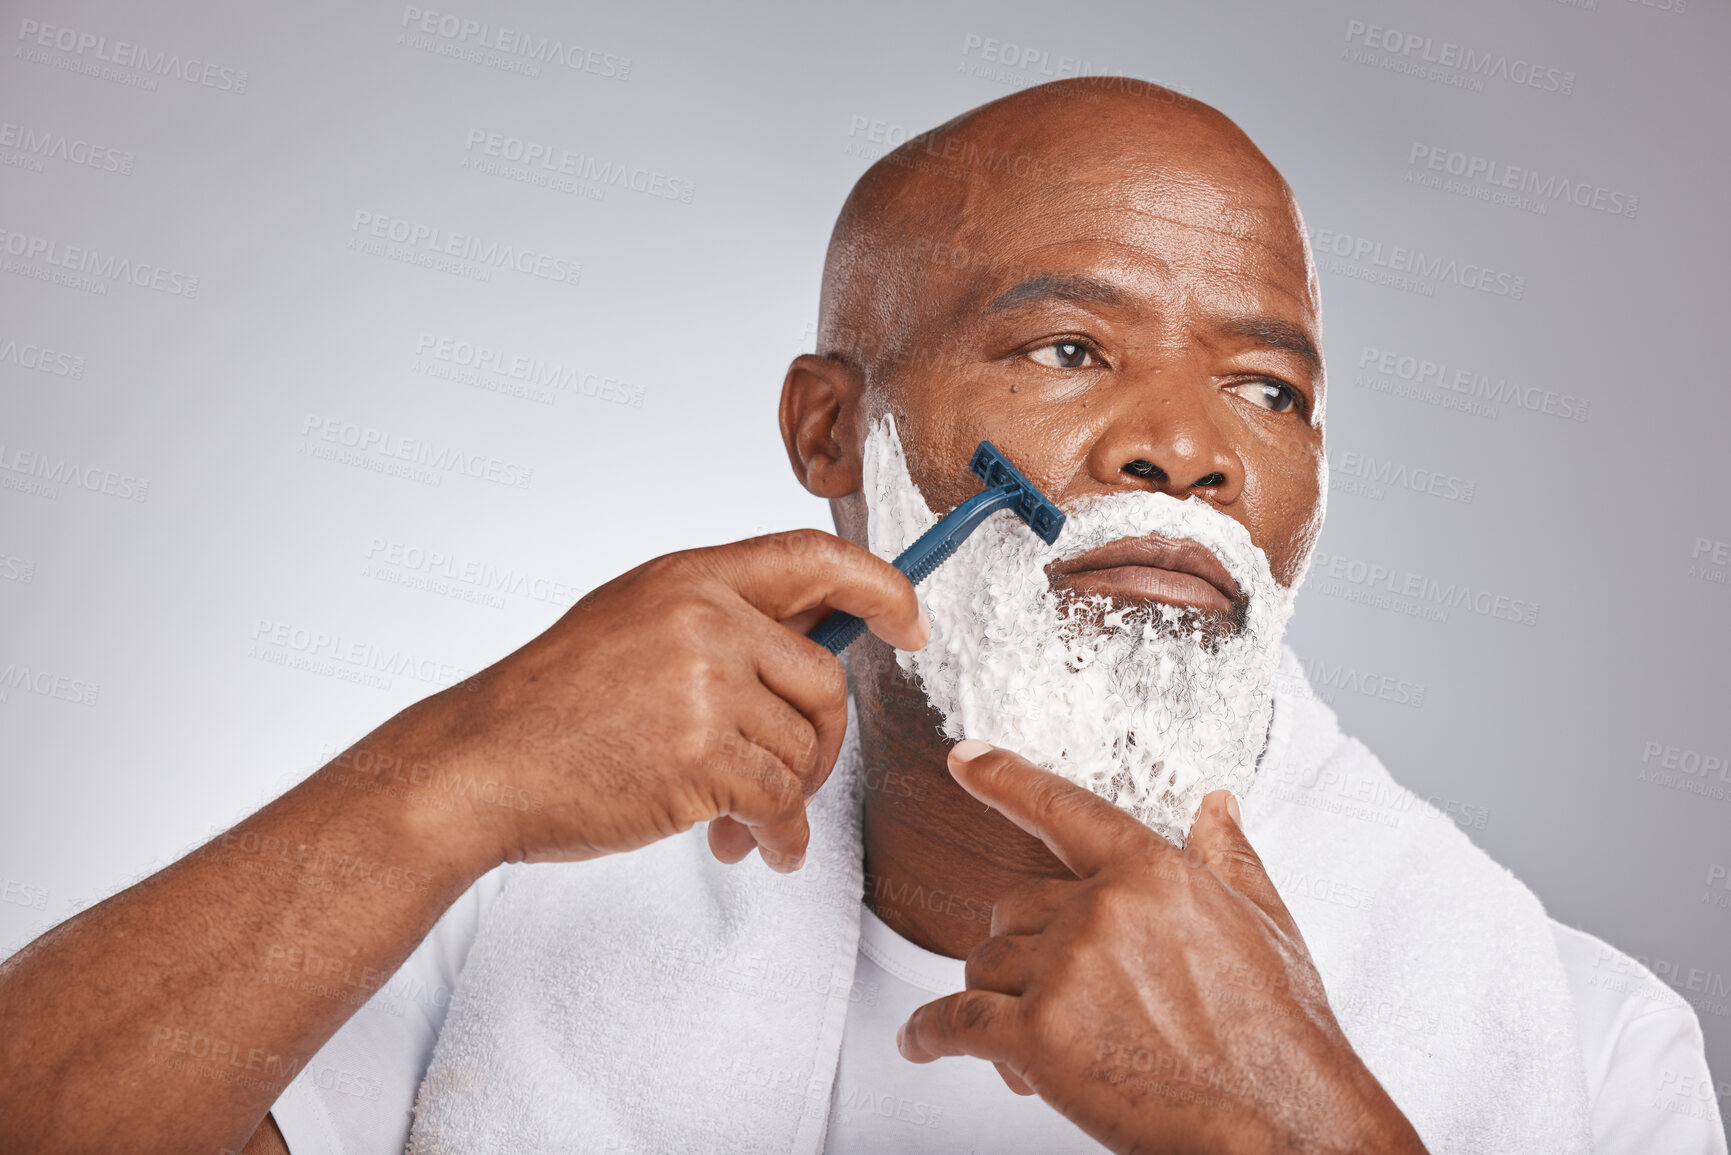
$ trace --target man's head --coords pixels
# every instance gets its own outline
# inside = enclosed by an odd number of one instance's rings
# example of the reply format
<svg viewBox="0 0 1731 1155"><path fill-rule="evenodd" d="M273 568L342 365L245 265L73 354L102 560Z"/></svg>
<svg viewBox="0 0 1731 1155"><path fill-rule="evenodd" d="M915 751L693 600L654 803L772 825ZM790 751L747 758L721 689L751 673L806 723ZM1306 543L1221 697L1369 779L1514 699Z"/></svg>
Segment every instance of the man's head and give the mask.
<svg viewBox="0 0 1731 1155"><path fill-rule="evenodd" d="M948 510L978 489L966 465L977 442L989 438L1066 511L1125 494L1155 519L1122 521L1132 535L1171 537L1172 498L1231 519L1281 588L1296 584L1319 531L1323 508L1322 372L1316 278L1297 209L1285 182L1235 125L1207 106L1142 82L1090 77L1047 85L988 104L900 147L862 176L841 212L826 261L817 354L796 360L783 391L782 428L796 471L808 489L831 500L840 532L858 542L891 549L882 507L870 528L866 469L883 472L886 427L912 487L935 514ZM1215 550L1124 565L1086 557L1044 566L1042 582L1068 622L1045 621L1050 628L1115 633L1130 625L1189 634L1183 653L1216 653L1247 627L1245 579L1220 573ZM953 728L961 724L924 668L925 689ZM931 582L976 580L960 557Z"/></svg>

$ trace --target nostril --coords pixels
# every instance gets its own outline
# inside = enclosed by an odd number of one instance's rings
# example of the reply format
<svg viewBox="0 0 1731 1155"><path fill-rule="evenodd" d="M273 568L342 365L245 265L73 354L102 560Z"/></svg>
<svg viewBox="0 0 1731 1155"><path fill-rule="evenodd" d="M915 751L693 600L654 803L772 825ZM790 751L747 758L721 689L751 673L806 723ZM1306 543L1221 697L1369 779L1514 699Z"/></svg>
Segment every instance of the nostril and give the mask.
<svg viewBox="0 0 1731 1155"><path fill-rule="evenodd" d="M1204 488L1225 485L1226 479L1222 472L1213 472L1199 479L1192 484L1191 488Z"/></svg>
<svg viewBox="0 0 1731 1155"><path fill-rule="evenodd" d="M1168 476L1165 471L1153 463L1145 459L1135 459L1122 466L1122 471L1138 478L1151 478L1157 481L1163 482L1167 480Z"/></svg>

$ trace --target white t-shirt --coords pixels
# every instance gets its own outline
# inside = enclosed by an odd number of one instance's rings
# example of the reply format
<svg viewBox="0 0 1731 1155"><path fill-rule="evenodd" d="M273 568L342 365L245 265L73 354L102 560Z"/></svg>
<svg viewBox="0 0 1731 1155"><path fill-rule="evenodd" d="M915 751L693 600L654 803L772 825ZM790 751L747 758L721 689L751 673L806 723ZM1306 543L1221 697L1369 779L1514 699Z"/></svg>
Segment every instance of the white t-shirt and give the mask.
<svg viewBox="0 0 1731 1155"><path fill-rule="evenodd" d="M922 950L896 933L863 905L856 988L876 994L850 1003L831 1108L825 1155L974 1152L1057 1155L1103 1149L1038 1098L1014 1095L989 1063L959 1056L921 1065L907 1063L894 1048L895 1031L919 1005L964 989L963 962ZM1598 1155L1727 1155L1726 1139L1694 1012L1643 967L1590 935L1552 922L1559 952L1576 1004ZM320 1050L271 1110L293 1155L400 1155L406 1144L414 1100L485 904L503 885L503 871L494 871L459 899L389 983Z"/></svg>
<svg viewBox="0 0 1731 1155"><path fill-rule="evenodd" d="M903 1152L961 1155L988 1152L998 1155L1098 1155L1102 1146L1038 1098L1011 1092L992 1064L965 1056L944 1058L922 1065L903 1060L895 1046L896 1030L923 1004L964 989L964 962L922 949L898 934L862 903L861 938L853 988L865 996L849 1004L826 1138L824 1155L881 1155Z"/></svg>

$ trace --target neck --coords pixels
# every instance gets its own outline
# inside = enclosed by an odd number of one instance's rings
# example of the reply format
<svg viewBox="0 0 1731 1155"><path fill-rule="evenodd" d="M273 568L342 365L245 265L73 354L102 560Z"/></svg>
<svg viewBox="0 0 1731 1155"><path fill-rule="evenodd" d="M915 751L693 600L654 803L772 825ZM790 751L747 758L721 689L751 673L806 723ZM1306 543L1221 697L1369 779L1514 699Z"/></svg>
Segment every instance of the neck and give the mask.
<svg viewBox="0 0 1731 1155"><path fill-rule="evenodd" d="M865 792L863 834L866 902L885 923L921 948L959 959L989 937L993 904L1012 889L1037 879L1074 877L1043 844L966 793L948 773L946 759L951 742L941 734L942 720L916 685L901 673L889 646L868 633L850 651Z"/></svg>

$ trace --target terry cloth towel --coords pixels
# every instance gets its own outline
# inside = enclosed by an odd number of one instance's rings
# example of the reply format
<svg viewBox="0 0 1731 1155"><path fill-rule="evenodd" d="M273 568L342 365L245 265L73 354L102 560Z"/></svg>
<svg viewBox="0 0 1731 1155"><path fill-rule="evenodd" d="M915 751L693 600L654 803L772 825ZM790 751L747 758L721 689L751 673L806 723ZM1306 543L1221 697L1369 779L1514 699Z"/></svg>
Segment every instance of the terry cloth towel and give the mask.
<svg viewBox="0 0 1731 1155"><path fill-rule="evenodd" d="M831 779L810 804L811 848L803 871L780 877L754 859L730 868L712 860L701 828L636 852L579 864L520 868L487 912L455 993L415 1109L410 1155L488 1152L782 1152L811 1155L821 1151L853 978L862 885L859 754L851 736ZM1397 785L1366 747L1342 735L1332 711L1313 695L1293 654L1283 654L1269 743L1244 802L1247 831L1301 927L1347 1037L1436 1154L1584 1153L1590 1150L1586 1087L1571 998L1546 915L1532 892L1476 848L1444 813Z"/></svg>

